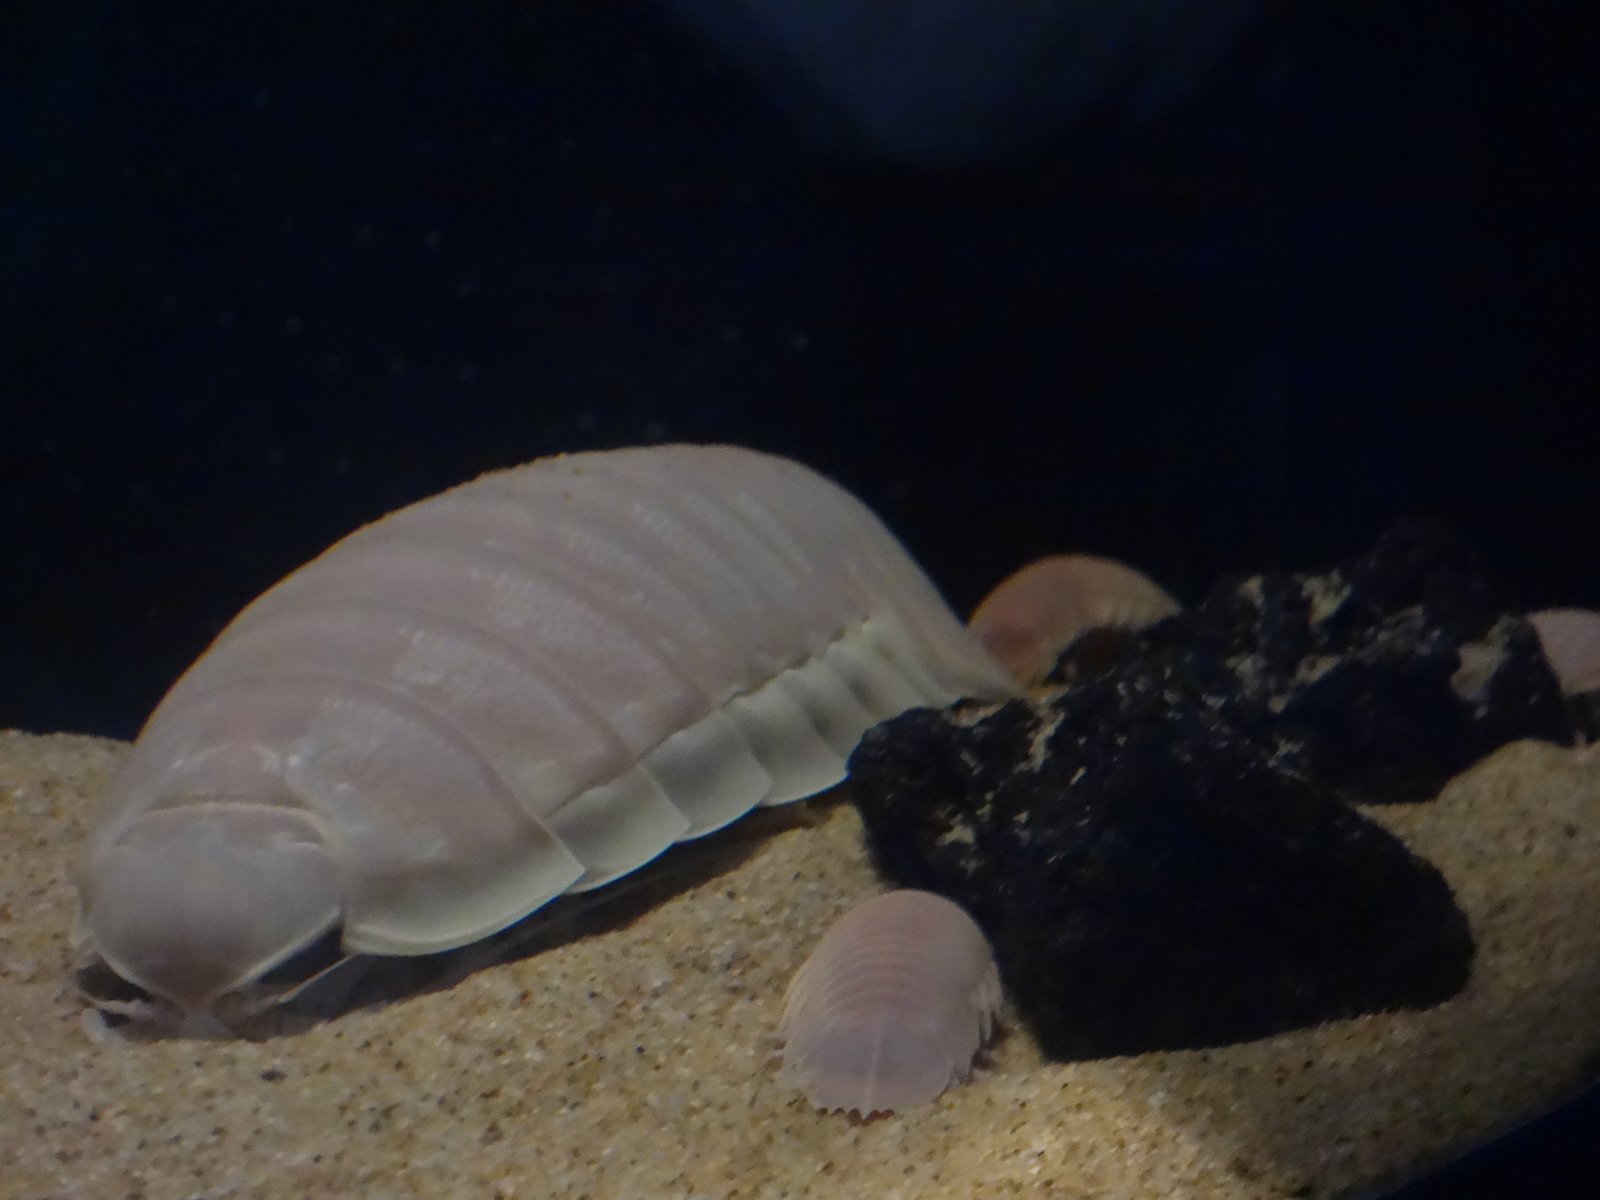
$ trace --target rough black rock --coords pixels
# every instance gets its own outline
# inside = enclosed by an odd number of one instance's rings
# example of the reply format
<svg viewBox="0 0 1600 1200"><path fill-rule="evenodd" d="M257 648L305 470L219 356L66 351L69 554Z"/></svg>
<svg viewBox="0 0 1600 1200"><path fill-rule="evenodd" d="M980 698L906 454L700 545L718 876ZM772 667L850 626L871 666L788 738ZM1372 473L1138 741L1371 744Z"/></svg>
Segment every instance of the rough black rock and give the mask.
<svg viewBox="0 0 1600 1200"><path fill-rule="evenodd" d="M1502 615L1469 561L1429 530L1402 529L1360 560L1321 575L1265 574L1221 587L1200 607L1121 640L1091 639L1062 656L1055 688L1030 701L913 711L871 730L849 762L855 796L879 870L897 885L936 889L968 907L991 936L1009 993L1046 1053L1060 1060L1221 1044L1358 1013L1439 1003L1465 984L1473 951L1470 930L1441 874L1347 802L1423 799L1489 749L1521 736L1571 740L1564 705L1529 625Z"/></svg>
<svg viewBox="0 0 1600 1200"><path fill-rule="evenodd" d="M1343 789L1363 804L1433 798L1446 781L1499 746L1527 736L1571 743L1574 723L1531 624L1504 613L1469 553L1438 527L1418 522L1396 527L1365 556L1321 574L1266 573L1220 585L1200 606L1115 643L1069 647L1052 676L1055 681L1096 679L1118 669L1156 674L1168 688L1195 692L1228 723L1267 736L1298 769Z"/></svg>

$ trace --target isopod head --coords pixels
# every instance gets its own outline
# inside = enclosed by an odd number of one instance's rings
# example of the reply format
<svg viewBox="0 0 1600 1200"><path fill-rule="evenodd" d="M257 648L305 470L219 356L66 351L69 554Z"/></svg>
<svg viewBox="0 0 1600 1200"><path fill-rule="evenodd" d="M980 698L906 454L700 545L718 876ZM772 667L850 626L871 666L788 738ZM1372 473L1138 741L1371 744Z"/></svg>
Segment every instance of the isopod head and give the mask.
<svg viewBox="0 0 1600 1200"><path fill-rule="evenodd" d="M990 948L980 928L958 904L926 891L897 890L871 898L847 912L824 935L789 987L779 1033L785 1043L783 1077L803 1090L817 1109L852 1111L864 1116L929 1101L970 1074L974 1057L990 1035L1000 998L1000 981Z"/></svg>
<svg viewBox="0 0 1600 1200"><path fill-rule="evenodd" d="M172 1017L208 1011L222 995L257 977L334 926L341 912L341 890L336 864L316 818L305 810L262 804L199 804L144 813L95 857L95 870L82 880L79 939L91 943L114 971L173 1008Z"/></svg>

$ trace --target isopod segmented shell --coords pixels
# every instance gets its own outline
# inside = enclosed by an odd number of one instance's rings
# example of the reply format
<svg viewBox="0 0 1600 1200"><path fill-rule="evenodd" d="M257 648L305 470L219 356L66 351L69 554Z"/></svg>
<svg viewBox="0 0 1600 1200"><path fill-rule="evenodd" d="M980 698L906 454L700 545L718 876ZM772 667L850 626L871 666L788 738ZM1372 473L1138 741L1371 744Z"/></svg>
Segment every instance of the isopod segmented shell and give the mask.
<svg viewBox="0 0 1600 1200"><path fill-rule="evenodd" d="M795 462L735 447L675 445L559 456L486 476L361 528L247 606L163 699L126 759L89 835L80 878L79 942L123 977L183 1013L203 1012L337 926L348 952L409 955L454 948L492 934L567 891L596 887L638 867L676 841L713 831L757 805L783 803L827 788L844 777L844 759L867 726L912 706L1014 691L878 518L843 489Z"/></svg>
<svg viewBox="0 0 1600 1200"><path fill-rule="evenodd" d="M974 610L967 627L1016 680L1025 684L1037 683L1049 673L1061 651L1081 632L1101 626L1140 628L1179 611L1177 602L1142 573L1113 560L1075 554L1050 556L1028 564L998 584Z"/></svg>
<svg viewBox="0 0 1600 1200"><path fill-rule="evenodd" d="M802 1089L817 1109L854 1111L864 1116L929 1101L969 1074L975 1055L990 1035L1000 1000L1000 982L989 944L976 923L959 905L935 893L900 889L876 896L854 907L830 927L791 982L779 1032L785 1043L783 1076Z"/></svg>

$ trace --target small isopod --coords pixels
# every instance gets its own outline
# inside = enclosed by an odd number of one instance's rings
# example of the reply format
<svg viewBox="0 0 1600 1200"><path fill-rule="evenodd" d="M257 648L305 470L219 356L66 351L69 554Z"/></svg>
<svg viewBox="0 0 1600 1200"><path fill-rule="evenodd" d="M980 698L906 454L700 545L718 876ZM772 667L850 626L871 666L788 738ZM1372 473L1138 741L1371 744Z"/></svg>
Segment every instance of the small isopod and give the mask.
<svg viewBox="0 0 1600 1200"><path fill-rule="evenodd" d="M757 805L783 803L826 789L844 778L846 757L866 727L913 706L1016 691L881 522L843 488L789 460L735 447L674 445L558 456L483 477L361 528L250 604L164 697L127 756L92 826L80 868L77 937L82 962L101 963L147 994L135 1015L194 1029L275 967L337 928L347 954L421 955L483 940L566 892L598 887L643 865L675 842L714 831Z"/></svg>
<svg viewBox="0 0 1600 1200"><path fill-rule="evenodd" d="M1050 672L1060 654L1081 632L1106 625L1136 630L1180 611L1177 602L1142 573L1110 559L1075 554L1050 556L1026 565L997 585L974 610L968 628L1015 679L1025 685L1039 682Z"/></svg>
<svg viewBox="0 0 1600 1200"><path fill-rule="evenodd" d="M785 1043L782 1077L802 1089L815 1108L852 1111L864 1116L927 1102L969 1075L976 1054L990 1036L1001 995L998 973L988 942L974 920L956 903L929 891L897 890L873 897L851 909L828 929L789 986L779 1031Z"/></svg>
<svg viewBox="0 0 1600 1200"><path fill-rule="evenodd" d="M1541 643L1541 648L1564 693L1574 695L1600 691L1600 612L1585 609L1565 608L1536 611L1528 615L1527 620L1533 625Z"/></svg>

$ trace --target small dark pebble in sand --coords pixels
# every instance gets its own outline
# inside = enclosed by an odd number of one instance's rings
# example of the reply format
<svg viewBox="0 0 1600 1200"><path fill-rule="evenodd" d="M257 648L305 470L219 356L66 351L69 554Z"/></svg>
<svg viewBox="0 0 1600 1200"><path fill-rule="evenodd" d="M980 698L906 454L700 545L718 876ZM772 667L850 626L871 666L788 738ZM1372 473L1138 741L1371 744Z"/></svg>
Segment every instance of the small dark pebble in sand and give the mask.
<svg viewBox="0 0 1600 1200"><path fill-rule="evenodd" d="M1085 638L1062 655L1049 688L1027 701L912 711L871 730L849 762L854 795L877 867L894 885L936 889L968 907L992 939L1010 997L1048 1055L1062 1060L1224 1044L1361 1013L1436 1004L1460 990L1470 973L1473 938L1443 876L1350 804L1428 800L1452 777L1505 742L1531 737L1570 743L1573 725L1530 625L1503 612L1469 556L1431 525L1405 525L1389 533L1365 556L1322 574L1265 573L1219 586L1201 605L1133 635Z"/></svg>

